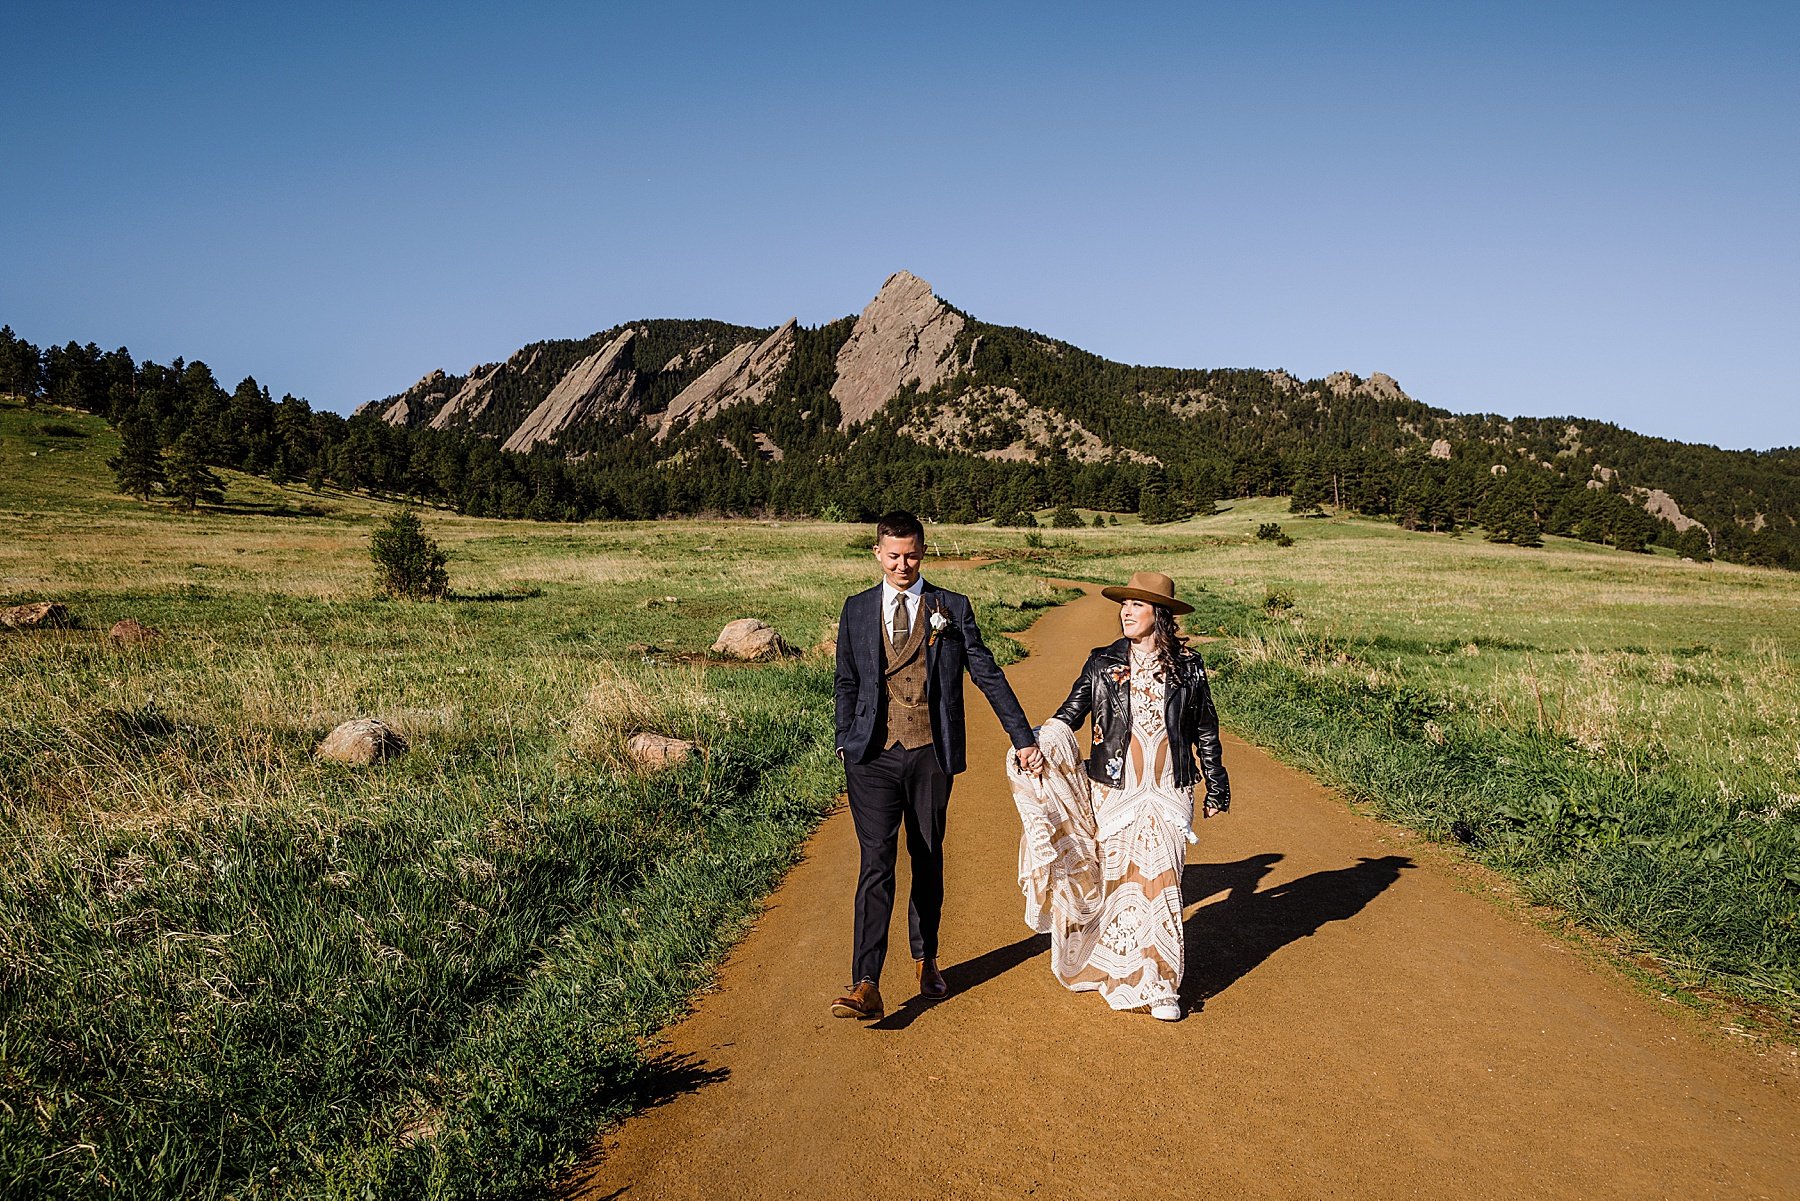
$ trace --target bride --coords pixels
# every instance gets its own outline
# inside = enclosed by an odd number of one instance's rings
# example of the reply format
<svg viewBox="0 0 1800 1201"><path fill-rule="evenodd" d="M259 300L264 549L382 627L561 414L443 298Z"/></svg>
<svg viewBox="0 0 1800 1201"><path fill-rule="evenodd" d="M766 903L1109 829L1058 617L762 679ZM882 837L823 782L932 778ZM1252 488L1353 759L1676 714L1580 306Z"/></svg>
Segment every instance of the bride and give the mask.
<svg viewBox="0 0 1800 1201"><path fill-rule="evenodd" d="M1019 869L1028 925L1052 935L1054 973L1072 991L1098 991L1114 1010L1147 1010L1159 1020L1179 1021L1183 954L1181 879L1199 779L1205 777L1204 817L1229 807L1229 782L1221 757L1218 724L1203 663L1181 640L1174 618L1193 609L1176 598L1170 576L1137 571L1125 586L1103 588L1103 596L1119 602L1120 640L1092 651L1063 705L1038 733L1044 765L1034 774L1020 770L1015 753L1008 757L1009 774L1024 826ZM1085 758L1074 732L1091 715L1092 728Z"/></svg>

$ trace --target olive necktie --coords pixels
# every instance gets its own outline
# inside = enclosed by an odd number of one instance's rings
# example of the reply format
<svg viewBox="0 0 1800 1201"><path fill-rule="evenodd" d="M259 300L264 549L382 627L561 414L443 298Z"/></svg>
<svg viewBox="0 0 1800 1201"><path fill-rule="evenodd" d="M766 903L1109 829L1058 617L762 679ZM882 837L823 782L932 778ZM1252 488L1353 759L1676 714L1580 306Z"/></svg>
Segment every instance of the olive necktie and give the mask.
<svg viewBox="0 0 1800 1201"><path fill-rule="evenodd" d="M904 644L910 636L910 627L905 594L897 594L895 601L894 612L892 624L893 641L896 646Z"/></svg>

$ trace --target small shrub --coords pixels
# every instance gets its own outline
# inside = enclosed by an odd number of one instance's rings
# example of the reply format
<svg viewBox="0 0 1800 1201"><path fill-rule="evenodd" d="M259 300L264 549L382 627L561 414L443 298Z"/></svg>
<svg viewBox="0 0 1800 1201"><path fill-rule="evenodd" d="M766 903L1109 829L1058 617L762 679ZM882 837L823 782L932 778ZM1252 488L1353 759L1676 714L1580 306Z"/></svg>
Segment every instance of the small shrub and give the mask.
<svg viewBox="0 0 1800 1201"><path fill-rule="evenodd" d="M1092 524L1093 528L1105 528L1107 523L1105 514L1096 513L1093 518Z"/></svg>
<svg viewBox="0 0 1800 1201"><path fill-rule="evenodd" d="M82 438L87 436L87 432L79 427L63 422L53 421L39 424L38 432L45 437L60 438Z"/></svg>
<svg viewBox="0 0 1800 1201"><path fill-rule="evenodd" d="M377 582L382 592L398 599L435 599L443 597L448 589L445 555L424 531L417 513L408 506L393 514L370 537L370 556L376 566Z"/></svg>
<svg viewBox="0 0 1800 1201"><path fill-rule="evenodd" d="M1043 548L1044 544L1044 540L1042 534L1033 529L1025 535L1025 544L1028 548L1037 549Z"/></svg>
<svg viewBox="0 0 1800 1201"><path fill-rule="evenodd" d="M1263 541L1278 541L1285 535L1279 523L1273 522L1267 522L1259 525L1255 535L1257 539Z"/></svg>
<svg viewBox="0 0 1800 1201"><path fill-rule="evenodd" d="M1272 616L1293 610L1295 606L1295 598L1291 592L1283 589L1267 588L1262 603L1263 610Z"/></svg>
<svg viewBox="0 0 1800 1201"><path fill-rule="evenodd" d="M1083 527L1084 523L1077 513L1070 507L1065 504L1056 508L1052 514L1050 522L1051 526L1058 529Z"/></svg>
<svg viewBox="0 0 1800 1201"><path fill-rule="evenodd" d="M1275 544L1279 547L1289 547L1294 545L1294 539L1289 535L1284 532L1275 539Z"/></svg>

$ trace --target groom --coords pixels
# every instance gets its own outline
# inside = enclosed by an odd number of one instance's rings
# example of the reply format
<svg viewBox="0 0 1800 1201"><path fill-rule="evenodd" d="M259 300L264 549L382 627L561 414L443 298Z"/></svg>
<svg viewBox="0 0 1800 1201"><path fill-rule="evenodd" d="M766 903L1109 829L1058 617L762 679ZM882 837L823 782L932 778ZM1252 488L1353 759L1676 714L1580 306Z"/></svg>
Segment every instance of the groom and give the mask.
<svg viewBox="0 0 1800 1201"><path fill-rule="evenodd" d="M952 777L966 768L962 681L965 668L985 695L1028 770L1035 768L1039 755L1029 721L980 635L968 597L927 584L919 575L925 547L923 526L911 513L895 511L879 519L874 553L883 577L878 585L849 597L842 610L836 648L836 744L846 770L849 803L861 851L854 915L853 986L830 1007L835 1016L871 1020L885 1016L878 984L884 962L894 895L898 835L904 826L912 872L908 933L921 997L940 1000L948 990L936 962L943 897L943 838Z"/></svg>

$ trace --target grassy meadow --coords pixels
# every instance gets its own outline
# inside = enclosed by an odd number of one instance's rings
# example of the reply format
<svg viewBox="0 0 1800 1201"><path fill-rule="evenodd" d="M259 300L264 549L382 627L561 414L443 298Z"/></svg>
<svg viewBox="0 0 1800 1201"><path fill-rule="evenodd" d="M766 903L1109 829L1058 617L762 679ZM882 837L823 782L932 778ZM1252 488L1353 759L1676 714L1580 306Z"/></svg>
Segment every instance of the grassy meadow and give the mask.
<svg viewBox="0 0 1800 1201"><path fill-rule="evenodd" d="M860 528L752 524L546 527L427 515L427 530L448 550L455 599L426 605L374 600L366 540L382 505L231 477L226 511L186 517L103 494L112 434L90 418L0 407L0 600L65 602L79 629L0 637L0 1194L68 1197L501 1196L537 1186L587 1145L598 1125L665 1085L646 1038L678 1013L842 786L831 744L829 655L745 668L709 663L705 652L727 620L760 616L800 648L821 640L846 594L874 578ZM313 761L312 747L337 722L362 713L383 717L412 740L412 754L372 771ZM974 596L989 630L1019 629L1058 593L1019 576L946 567L935 574ZM622 737L641 729L698 740L704 755L650 776L625 766ZM164 631L159 642L114 646L105 630L127 616Z"/></svg>
<svg viewBox="0 0 1800 1201"><path fill-rule="evenodd" d="M1279 501L1252 499L1208 517L1154 529L1046 532L1040 539L1069 575L1107 581L1150 563L1200 592L1188 630L1209 636L1224 722L1391 818L1452 842L1522 883L1528 896L1575 916L1669 979L1764 1004L1790 1035L1800 1033L1800 625L1800 575L1630 553L1554 538L1541 550L1486 543L1478 534L1426 535L1362 519L1293 518ZM1287 548L1253 536L1261 523L1278 521L1296 542Z"/></svg>
<svg viewBox="0 0 1800 1201"><path fill-rule="evenodd" d="M117 442L101 421L0 403L0 603L60 599L80 621L75 630L0 637L0 1194L84 1197L499 1196L531 1191L586 1146L596 1126L680 1080L648 1039L677 1013L787 866L842 784L830 747L829 655L742 668L709 661L711 639L733 617L762 617L800 648L824 638L844 595L874 579L863 526L740 521L547 526L425 514L426 531L450 553L451 600L414 605L375 599L366 541L386 504L231 475L225 509L186 516L109 494L105 461ZM1679 981L1766 1005L1780 1022L1800 1014L1800 576L1552 541L1535 551L1358 520L1291 518L1280 501L1255 500L1172 526L1069 530L934 529L937 548L998 561L928 566L934 579L972 594L994 642L1064 596L1046 577L1117 581L1136 568L1167 570L1200 606L1187 628L1207 637L1224 722L1392 818L1454 843ZM413 752L375 770L317 763L311 749L340 720L367 713L401 728ZM640 729L697 739L705 753L654 775L625 764L622 737ZM115 646L104 631L127 616L163 630L161 641ZM1294 546L1253 537L1279 520Z"/></svg>

